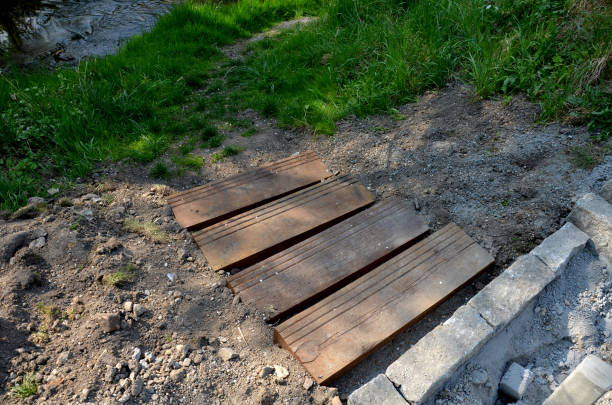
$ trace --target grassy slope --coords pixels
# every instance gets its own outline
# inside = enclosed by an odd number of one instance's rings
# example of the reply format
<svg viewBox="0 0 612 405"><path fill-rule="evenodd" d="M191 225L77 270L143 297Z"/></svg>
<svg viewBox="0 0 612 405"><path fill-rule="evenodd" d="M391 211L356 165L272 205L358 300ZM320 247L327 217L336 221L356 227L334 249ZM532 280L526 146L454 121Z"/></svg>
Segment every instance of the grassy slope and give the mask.
<svg viewBox="0 0 612 405"><path fill-rule="evenodd" d="M85 173L97 159L129 157L139 162L155 159L171 143L189 131L200 131L204 144L216 146L223 140L210 122L248 106L279 118L282 124L307 126L319 133L334 133L336 120L348 114L393 112L393 106L414 100L426 90L442 86L455 76L474 85L476 96L486 97L500 93L509 99L515 92L526 92L530 98L542 104L542 120L570 118L587 123L606 140L612 126L612 96L610 92L612 39L612 18L609 0L499 0L488 2L473 0L334 0L322 4L315 0L240 0L235 4L220 7L188 4L176 7L170 15L163 17L151 33L132 39L117 55L81 64L77 70L62 69L54 73L13 74L0 81L0 138L5 158L0 161L0 208L13 208L23 203L26 196L40 191L40 173L72 176ZM213 73L211 66L222 58L217 47L269 25L273 21L298 15L304 11L321 13L322 21L276 38L259 42L247 62L234 62ZM197 140L189 138L174 161L197 167L203 163L187 155ZM155 167L160 177L169 174L163 164ZM188 120L176 119L190 105ZM194 99L194 89L206 88Z"/></svg>
<svg viewBox="0 0 612 405"><path fill-rule="evenodd" d="M40 174L71 177L86 173L95 161L108 158L130 157L138 161L150 161L163 152L169 143L193 124L175 121L174 117L191 93L205 81L211 68L221 57L218 47L261 30L272 23L315 9L319 0L247 0L225 6L186 4L179 5L168 15L161 17L156 27L151 32L132 39L116 55L81 63L77 69L60 69L54 72L19 72L0 77L0 142L3 156L0 160L0 209L11 209L23 204L27 196L42 192Z"/></svg>
<svg viewBox="0 0 612 405"><path fill-rule="evenodd" d="M278 115L286 125L310 125L316 132L333 133L337 119L349 113L362 114L392 111L393 106L414 100L427 89L443 86L454 76L474 85L476 96L485 97L500 93L508 97L517 92L526 92L530 98L541 103L543 120L559 119L570 114L584 117L596 129L604 129L608 137L612 121L611 69L612 47L612 7L604 1L544 0L499 0L487 2L479 0L338 0L328 10L327 16L316 26L286 35L280 41L268 40L257 45L253 56L232 78L233 82L247 88L249 105L266 114Z"/></svg>

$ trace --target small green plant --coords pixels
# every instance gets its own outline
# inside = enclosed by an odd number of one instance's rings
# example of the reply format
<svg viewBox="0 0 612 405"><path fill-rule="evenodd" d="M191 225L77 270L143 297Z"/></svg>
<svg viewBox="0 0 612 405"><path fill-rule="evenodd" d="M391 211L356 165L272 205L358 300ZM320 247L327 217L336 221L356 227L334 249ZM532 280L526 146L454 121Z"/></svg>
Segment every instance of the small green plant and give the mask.
<svg viewBox="0 0 612 405"><path fill-rule="evenodd" d="M170 334L166 334L165 337L167 342L170 343L172 340L172 336Z"/></svg>
<svg viewBox="0 0 612 405"><path fill-rule="evenodd" d="M590 141L585 144L586 145L575 147L569 150L570 160L575 166L589 171L602 162L605 155L612 153L612 146L591 141Z"/></svg>
<svg viewBox="0 0 612 405"><path fill-rule="evenodd" d="M186 156L177 156L173 157L173 160L177 165L186 167L186 168L197 171L203 166L203 158L200 156L196 156L190 154Z"/></svg>
<svg viewBox="0 0 612 405"><path fill-rule="evenodd" d="M135 264L130 263L110 274L104 275L102 278L102 283L109 286L118 287L122 287L126 285L135 281L137 276Z"/></svg>
<svg viewBox="0 0 612 405"><path fill-rule="evenodd" d="M134 232L146 237L154 241L159 243L168 241L169 239L168 235L157 225L152 222L146 221L140 221L134 218L127 218L124 222L124 230L127 232Z"/></svg>
<svg viewBox="0 0 612 405"><path fill-rule="evenodd" d="M225 159L225 158L239 154L244 148L239 146L235 146L231 145L233 146L228 146L226 147L221 151L213 154L212 158L212 162L215 163L219 162Z"/></svg>
<svg viewBox="0 0 612 405"><path fill-rule="evenodd" d="M114 200L114 198L113 194L109 193L104 193L101 198L103 202L107 205L111 204Z"/></svg>
<svg viewBox="0 0 612 405"><path fill-rule="evenodd" d="M22 399L29 397L38 393L38 383L33 373L25 375L20 383L11 388L11 396Z"/></svg>
<svg viewBox="0 0 612 405"><path fill-rule="evenodd" d="M240 134L240 136L245 137L249 137L256 133L256 129L253 127L250 128L244 131Z"/></svg>
<svg viewBox="0 0 612 405"><path fill-rule="evenodd" d="M149 174L152 177L162 179L166 179L170 177L170 172L168 167L165 163L161 162L158 162L150 169Z"/></svg>
<svg viewBox="0 0 612 405"><path fill-rule="evenodd" d="M508 206L509 202L508 201L504 199L505 200L501 200L501 202L500 202L503 207L504 207Z"/></svg>
<svg viewBox="0 0 612 405"><path fill-rule="evenodd" d="M72 230L76 230L79 226L81 222L83 217L81 216L79 216L76 221L71 224L70 229Z"/></svg>

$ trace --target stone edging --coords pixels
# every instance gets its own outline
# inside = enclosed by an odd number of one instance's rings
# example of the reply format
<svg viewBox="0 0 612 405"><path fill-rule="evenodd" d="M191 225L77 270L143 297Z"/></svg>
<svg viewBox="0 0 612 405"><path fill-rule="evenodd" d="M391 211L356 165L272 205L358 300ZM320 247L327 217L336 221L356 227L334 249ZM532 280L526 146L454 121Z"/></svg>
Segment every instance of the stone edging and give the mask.
<svg viewBox="0 0 612 405"><path fill-rule="evenodd" d="M351 394L348 400L348 405L363 405L373 403L389 405L414 404L423 404L433 397L462 365L475 355L480 348L513 320L554 280L560 275L574 256L583 250L590 237L569 221L528 254L520 257L508 268L453 314L448 320L431 331L388 367L385 375L381 374ZM602 248L604 254L610 252L610 247L603 243L610 231L612 207L601 197L587 193L576 205L569 218L592 236L598 248Z"/></svg>

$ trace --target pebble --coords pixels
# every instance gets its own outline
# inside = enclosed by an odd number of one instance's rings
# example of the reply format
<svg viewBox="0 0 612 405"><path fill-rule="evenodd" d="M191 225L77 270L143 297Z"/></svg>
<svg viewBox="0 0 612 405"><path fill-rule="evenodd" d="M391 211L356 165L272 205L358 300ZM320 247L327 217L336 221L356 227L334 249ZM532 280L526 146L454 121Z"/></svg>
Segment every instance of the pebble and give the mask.
<svg viewBox="0 0 612 405"><path fill-rule="evenodd" d="M123 305L124 310L127 312L132 312L133 310L133 302L131 301L125 301Z"/></svg>
<svg viewBox="0 0 612 405"><path fill-rule="evenodd" d="M265 366L261 368L258 374L258 375L260 378L264 378L270 375L275 371L274 367L270 366Z"/></svg>
<svg viewBox="0 0 612 405"><path fill-rule="evenodd" d="M289 373L288 369L282 366L278 365L274 365L275 373L277 379L282 380L286 379L289 375Z"/></svg>
<svg viewBox="0 0 612 405"><path fill-rule="evenodd" d="M140 348L136 347L137 348L134 348L131 358L134 360L139 361L141 358L142 353Z"/></svg>
<svg viewBox="0 0 612 405"><path fill-rule="evenodd" d="M313 385L314 383L313 379L307 376L306 375L303 385L304 390L308 391Z"/></svg>
<svg viewBox="0 0 612 405"><path fill-rule="evenodd" d="M474 370L471 376L472 381L474 384L481 385L485 384L488 380L488 374L485 370L479 369L475 370Z"/></svg>
<svg viewBox="0 0 612 405"><path fill-rule="evenodd" d="M59 366L63 365L65 362L72 358L72 353L69 351L64 351L58 355L58 357L56 361L56 365Z"/></svg>
<svg viewBox="0 0 612 405"><path fill-rule="evenodd" d="M181 363L182 366L185 367L189 367L191 364L191 359L187 357L187 358L184 359Z"/></svg>
<svg viewBox="0 0 612 405"><path fill-rule="evenodd" d="M46 244L46 238L44 237L40 237L30 242L29 247L29 248L33 249L37 248L41 248L45 246Z"/></svg>
<svg viewBox="0 0 612 405"><path fill-rule="evenodd" d="M121 325L121 320L118 314L111 313L104 313L99 315L99 324L103 331L107 333L110 333L119 329Z"/></svg>
<svg viewBox="0 0 612 405"><path fill-rule="evenodd" d="M139 377L135 379L131 389L131 395L134 397L138 396L142 391L144 386L144 382L142 378Z"/></svg>
<svg viewBox="0 0 612 405"><path fill-rule="evenodd" d="M218 356L224 361L229 361L235 359L239 357L237 353L236 353L230 348L220 348L218 352Z"/></svg>
<svg viewBox="0 0 612 405"><path fill-rule="evenodd" d="M45 201L45 199L41 197L29 197L27 201L28 204L37 204L44 203Z"/></svg>
<svg viewBox="0 0 612 405"><path fill-rule="evenodd" d="M140 304L134 304L133 306L133 310L134 314L138 317L142 315L146 312L146 309Z"/></svg>
<svg viewBox="0 0 612 405"><path fill-rule="evenodd" d="M181 380L185 377L186 373L187 372L183 369L178 369L170 372L170 378L171 380L176 382Z"/></svg>

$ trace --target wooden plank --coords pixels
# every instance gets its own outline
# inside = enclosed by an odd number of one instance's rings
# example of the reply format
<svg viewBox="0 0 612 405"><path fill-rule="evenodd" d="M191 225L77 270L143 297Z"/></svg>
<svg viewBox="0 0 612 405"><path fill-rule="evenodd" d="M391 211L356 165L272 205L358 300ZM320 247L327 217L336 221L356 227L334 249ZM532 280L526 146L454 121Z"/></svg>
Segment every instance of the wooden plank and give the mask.
<svg viewBox="0 0 612 405"><path fill-rule="evenodd" d="M182 192L173 195L168 198L168 203L171 207L178 223L182 226L191 230L203 228L242 212L318 182L322 179L328 178L331 174L313 152L305 152L226 179L217 181Z"/></svg>
<svg viewBox="0 0 612 405"><path fill-rule="evenodd" d="M203 252L212 268L216 270L232 267L239 267L250 264L258 259L266 257L338 222L355 212L373 203L375 197L355 179L347 176L341 176L309 187L196 232L192 236Z"/></svg>
<svg viewBox="0 0 612 405"><path fill-rule="evenodd" d="M314 301L367 272L412 244L430 228L415 214L407 201L387 199L302 242L236 274L229 279L228 286L246 302L250 302L268 314L268 320L273 321Z"/></svg>
<svg viewBox="0 0 612 405"><path fill-rule="evenodd" d="M363 358L419 319L493 263L493 258L455 224L450 224L311 307L296 315L279 325L274 332L275 340L295 356L319 384L325 384L340 376Z"/></svg>

